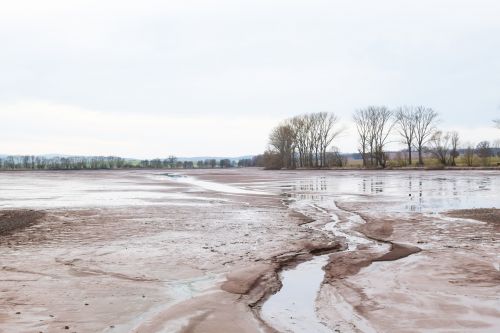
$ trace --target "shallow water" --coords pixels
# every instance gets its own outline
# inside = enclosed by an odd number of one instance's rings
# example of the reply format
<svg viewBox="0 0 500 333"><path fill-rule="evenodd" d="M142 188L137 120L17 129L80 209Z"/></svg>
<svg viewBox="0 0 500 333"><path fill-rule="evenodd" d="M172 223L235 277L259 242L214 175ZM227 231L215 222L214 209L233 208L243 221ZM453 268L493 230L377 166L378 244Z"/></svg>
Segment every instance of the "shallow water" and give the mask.
<svg viewBox="0 0 500 333"><path fill-rule="evenodd" d="M271 193L262 191L253 190L237 186L208 181L203 181L198 179L194 177L186 176L178 174L167 174L166 176L180 183L189 184L207 190L217 192L233 194L243 194L266 195L271 195Z"/></svg>
<svg viewBox="0 0 500 333"><path fill-rule="evenodd" d="M188 193L183 193L163 176L145 171L138 173L126 173L118 171L112 172L91 171L78 173L72 172L28 172L0 173L0 208L29 208L33 209L40 208L44 209L53 208L79 208L156 205L183 206L206 206L213 202L222 202L228 199L216 198ZM144 176L145 183L139 183L134 179L137 175Z"/></svg>
<svg viewBox="0 0 500 333"><path fill-rule="evenodd" d="M283 286L279 292L272 296L264 304L262 308L262 318L266 321L272 324L273 327L283 332L290 332L308 333L312 332L325 333L331 332L327 327L320 323L316 315L315 306L315 302L318 290L323 279L323 272L322 268L328 261L328 255L317 256L311 260L298 265L293 269L283 271L280 275Z"/></svg>
<svg viewBox="0 0 500 333"><path fill-rule="evenodd" d="M289 182L283 192L298 200L310 200L314 202L326 201L334 197L339 198L343 201L358 200L363 196L381 203L386 202L391 203L390 212L437 212L445 210L490 207L498 207L500 203L500 173L496 171L386 171L379 172L371 171L364 172L349 172L329 173L319 176L308 177ZM388 206L380 206L380 209L387 210Z"/></svg>
<svg viewBox="0 0 500 333"><path fill-rule="evenodd" d="M380 209L386 212L412 212L437 213L454 209L481 208L500 207L500 173L496 172L426 172L379 172L330 173L325 175L309 177L280 183L279 187L285 196L290 197L292 207L313 218L323 217L330 220L322 229L347 240L348 247L347 251L354 251L359 244L374 243L373 246L388 247L384 244L377 244L352 230L353 225L365 222L358 215L350 213L346 221L340 221L337 215L330 212L338 210L334 200L378 202L378 205L367 205L366 209L371 211ZM286 332L333 332L321 323L316 314L316 300L324 275L323 267L328 261L328 255L322 255L281 273L282 288L264 303L261 313L263 319L276 329ZM307 207L312 207L313 211L308 211Z"/></svg>

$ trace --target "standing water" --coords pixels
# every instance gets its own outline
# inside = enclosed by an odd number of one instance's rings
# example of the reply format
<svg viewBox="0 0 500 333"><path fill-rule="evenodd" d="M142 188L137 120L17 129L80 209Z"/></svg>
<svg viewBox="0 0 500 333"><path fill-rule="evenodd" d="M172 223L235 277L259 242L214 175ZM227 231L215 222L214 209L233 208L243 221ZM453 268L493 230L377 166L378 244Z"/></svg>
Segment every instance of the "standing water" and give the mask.
<svg viewBox="0 0 500 333"><path fill-rule="evenodd" d="M451 177L445 177L438 173L424 172L413 174L400 173L390 174L349 174L350 177L324 176L300 179L290 185L291 195L300 207L311 206L319 209L319 205L330 208L321 212L325 216L334 211L339 211L334 202L335 198L345 201L355 200L363 196L376 197L377 202L391 204L378 207L370 206L367 210L376 208L398 212L411 212L436 213L452 209L498 206L499 198L493 189L498 185L499 177L491 177L488 172L472 175L458 172ZM334 332L321 322L316 313L316 301L324 276L323 268L328 262L329 255L320 255L291 269L285 270L280 274L282 288L265 302L261 311L261 318L280 332L311 333ZM389 246L385 244L376 244L352 230L353 226L365 222L359 215L341 211L345 217L341 222L335 214L328 217L329 222L324 226L323 230L346 239L349 251L354 251L359 244L372 243L382 249ZM372 331L371 327L361 318L355 318L356 326L363 327L363 331ZM306 216L308 212L302 211Z"/></svg>
<svg viewBox="0 0 500 333"><path fill-rule="evenodd" d="M263 304L262 311L262 318L267 322L272 324L274 328L284 332L289 332L308 333L312 332L323 333L332 333L327 327L320 323L317 317L315 303L318 291L323 279L324 273L322 269L328 262L328 255L322 255L316 257L309 261L300 264L292 269L283 271L280 276L283 286L279 292L270 297L268 301Z"/></svg>

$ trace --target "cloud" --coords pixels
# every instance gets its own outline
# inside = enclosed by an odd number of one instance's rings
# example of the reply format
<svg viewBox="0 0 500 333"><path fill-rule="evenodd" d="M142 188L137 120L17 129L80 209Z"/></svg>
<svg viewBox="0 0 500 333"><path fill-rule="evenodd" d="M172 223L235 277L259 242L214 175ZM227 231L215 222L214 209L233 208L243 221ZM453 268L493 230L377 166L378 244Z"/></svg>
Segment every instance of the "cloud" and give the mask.
<svg viewBox="0 0 500 333"><path fill-rule="evenodd" d="M270 122L306 112L331 111L348 122L354 110L372 104L393 107L402 104L426 105L438 110L444 127L487 128L493 118L499 118L500 64L500 4L497 0L424 0L416 1L384 0L240 1L236 0L108 1L21 0L4 3L0 12L0 104L7 106L31 105L26 110L43 110L48 118L37 117L47 130L32 129L41 143L54 133L82 151L112 151L111 142L123 140L123 127L132 126L127 130L151 143L141 149L151 155L159 154L164 147L153 145L153 133L162 133L159 140L184 150L186 155L200 150L200 142L211 143L210 151L253 152L264 147ZM10 132L22 133L31 119L8 118L0 118ZM241 144L241 149L231 148L221 139L212 139L213 134L224 131L245 136L232 142ZM196 133L178 142L176 128L196 128ZM345 150L352 150L357 145L352 136L344 139ZM34 139L19 147L22 138L19 134L16 148L28 150ZM82 143L92 139L102 139L93 147ZM164 133L157 123L176 135ZM64 128L58 119L66 119ZM248 132L245 124L254 124ZM61 144L46 147L64 148ZM54 125L43 119L54 119ZM73 126L81 131L76 135Z"/></svg>

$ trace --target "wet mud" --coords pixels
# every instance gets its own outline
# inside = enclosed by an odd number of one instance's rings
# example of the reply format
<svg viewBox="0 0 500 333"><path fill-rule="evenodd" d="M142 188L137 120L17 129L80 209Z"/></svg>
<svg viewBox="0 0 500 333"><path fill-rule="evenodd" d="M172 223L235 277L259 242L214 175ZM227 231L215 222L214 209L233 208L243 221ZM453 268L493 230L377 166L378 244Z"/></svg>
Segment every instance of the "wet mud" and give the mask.
<svg viewBox="0 0 500 333"><path fill-rule="evenodd" d="M20 231L37 223L47 214L43 213L45 212L26 209L19 210L0 210L0 237L3 236L9 235L17 231Z"/></svg>
<svg viewBox="0 0 500 333"><path fill-rule="evenodd" d="M497 296L500 292L498 248L498 210L499 200L496 190L500 184L500 173L496 171L455 172L435 171L396 172L288 171L267 172L255 169L182 171L188 182L167 176L164 172L137 171L0 173L0 222L7 226L0 236L0 332L50 332L68 329L77 332L239 332L314 331L319 321L322 330L334 332L496 332L500 326ZM289 322L262 316L267 302L281 291L284 297L273 304L284 304L294 297L307 298L307 308L290 308L292 318ZM315 277L308 294L293 294L294 281L301 281L300 274ZM302 312L309 316L303 321L293 314Z"/></svg>

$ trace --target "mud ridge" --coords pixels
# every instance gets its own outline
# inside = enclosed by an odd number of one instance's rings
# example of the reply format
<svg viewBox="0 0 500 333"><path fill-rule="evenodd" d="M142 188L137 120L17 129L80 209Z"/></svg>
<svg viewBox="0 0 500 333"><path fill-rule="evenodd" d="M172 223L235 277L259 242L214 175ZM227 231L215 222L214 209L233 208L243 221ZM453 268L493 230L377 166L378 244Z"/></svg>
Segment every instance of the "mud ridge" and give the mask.
<svg viewBox="0 0 500 333"><path fill-rule="evenodd" d="M336 203L337 208L343 211L360 216L366 223L355 229L365 237L376 242L383 243L390 245L390 250L382 255L375 254L368 250L363 249L359 249L353 252L347 253L343 256L335 258L335 266L330 260L325 269L325 282L333 283L336 280L355 275L363 268L370 266L373 262L394 261L401 259L422 251L422 249L416 246L394 242L386 239L392 235L393 231L392 225L387 221L374 221L366 216L357 212L347 209L340 204Z"/></svg>

